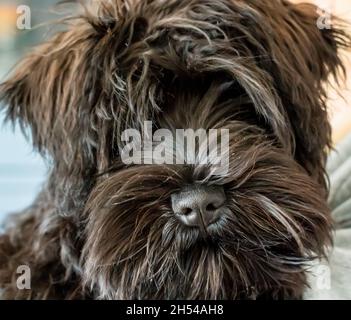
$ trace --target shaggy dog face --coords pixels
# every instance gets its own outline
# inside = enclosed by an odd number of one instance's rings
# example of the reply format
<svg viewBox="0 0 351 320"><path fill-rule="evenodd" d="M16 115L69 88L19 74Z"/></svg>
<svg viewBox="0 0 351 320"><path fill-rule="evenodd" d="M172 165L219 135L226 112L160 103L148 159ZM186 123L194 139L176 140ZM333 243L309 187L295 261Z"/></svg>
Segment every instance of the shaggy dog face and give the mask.
<svg viewBox="0 0 351 320"><path fill-rule="evenodd" d="M305 266L307 261L322 256L331 238L331 219L326 200L325 160L331 133L326 110L324 85L330 73L336 77L343 67L337 51L349 45L349 39L340 28L317 29L317 7L310 5L295 5L283 0L163 0L138 1L106 0L85 9L82 15L67 21L69 27L25 58L8 81L0 87L8 119L30 128L35 147L52 162L52 168L48 182L32 207L12 218L5 234L0 237L0 285L6 298L166 298L203 299L300 298L305 287ZM145 120L152 120L155 128L180 129L229 129L229 172L224 175L214 175L209 165L124 165L118 151L124 146L120 135L125 128L141 129ZM189 185L221 187L226 199L219 221L206 230L184 226L172 211L171 196ZM17 291L15 277L17 265L28 264L32 271L32 291Z"/></svg>

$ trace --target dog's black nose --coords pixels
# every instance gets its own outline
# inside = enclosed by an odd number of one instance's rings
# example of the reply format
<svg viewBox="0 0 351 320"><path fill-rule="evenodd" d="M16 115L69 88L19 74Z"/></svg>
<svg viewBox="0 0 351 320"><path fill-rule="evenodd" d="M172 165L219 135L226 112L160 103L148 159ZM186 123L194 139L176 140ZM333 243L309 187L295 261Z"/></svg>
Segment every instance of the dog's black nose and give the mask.
<svg viewBox="0 0 351 320"><path fill-rule="evenodd" d="M226 199L223 188L218 186L208 186L196 185L194 186L189 186L171 196L172 208L174 212L180 220L183 223L188 226L197 227L203 227L205 228L211 224L216 222L220 217L222 212L221 207L222 209Z"/></svg>

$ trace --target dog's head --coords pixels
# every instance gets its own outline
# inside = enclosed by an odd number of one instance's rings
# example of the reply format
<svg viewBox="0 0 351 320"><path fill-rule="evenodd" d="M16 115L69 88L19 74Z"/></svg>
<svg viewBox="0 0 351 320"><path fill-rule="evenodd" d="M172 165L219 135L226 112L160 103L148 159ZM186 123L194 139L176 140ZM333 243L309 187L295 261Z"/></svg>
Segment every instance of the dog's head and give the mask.
<svg viewBox="0 0 351 320"><path fill-rule="evenodd" d="M134 1L111 0L86 8L84 13L69 23L68 30L60 33L25 58L10 79L1 86L1 98L7 104L7 117L31 128L34 145L53 160L53 170L50 187L56 198L57 214L78 216L85 233L80 268L82 277L99 296L107 298L218 298L299 297L305 284L305 261L321 256L330 239L331 221L326 201L325 162L326 152L330 144L330 128L327 117L325 84L330 74L337 76L342 66L338 49L348 45L348 37L336 26L319 29L317 8L312 5L294 5L286 1L194 0L166 0ZM151 120L155 129L229 129L229 166L227 174L215 174L210 165L199 164L167 165L150 164L126 165L121 161L122 133L126 128L141 129L145 120Z"/></svg>

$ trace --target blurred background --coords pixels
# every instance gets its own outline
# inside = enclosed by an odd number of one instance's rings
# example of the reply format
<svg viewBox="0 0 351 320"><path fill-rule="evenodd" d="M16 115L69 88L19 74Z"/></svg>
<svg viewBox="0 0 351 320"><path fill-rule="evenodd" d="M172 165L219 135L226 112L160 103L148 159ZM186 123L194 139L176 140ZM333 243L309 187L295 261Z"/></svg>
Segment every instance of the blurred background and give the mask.
<svg viewBox="0 0 351 320"><path fill-rule="evenodd" d="M18 128L13 129L9 124L3 124L4 115L0 113L0 221L6 213L18 211L30 204L40 189L41 184L44 180L47 169L41 158L33 152L30 146L30 142L26 141ZM58 0L0 0L0 81L4 79L22 55L29 51L32 46L43 41L53 32L52 27L45 26L35 27L46 21L53 20L57 18L50 9ZM330 95L330 115L333 127L333 138L335 143L341 140L351 129L351 108L350 104L351 98L350 90L351 86L350 78L341 91L345 99L341 99L331 90ZM351 21L351 0L310 0L347 20ZM17 22L23 11L18 13L17 8L22 5L26 5L30 10L30 30L22 30L17 27ZM351 58L345 53L345 58L351 75ZM300 0L292 0L296 2L305 2Z"/></svg>

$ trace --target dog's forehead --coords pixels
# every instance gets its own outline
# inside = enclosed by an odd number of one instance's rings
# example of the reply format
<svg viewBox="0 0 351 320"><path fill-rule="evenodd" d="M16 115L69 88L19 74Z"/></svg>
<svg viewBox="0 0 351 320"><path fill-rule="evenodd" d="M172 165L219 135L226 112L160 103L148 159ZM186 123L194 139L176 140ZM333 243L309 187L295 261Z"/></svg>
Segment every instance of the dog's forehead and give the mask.
<svg viewBox="0 0 351 320"><path fill-rule="evenodd" d="M255 25L264 22L268 28L267 22L289 18L289 10L291 6L288 1L275 1L273 5L268 0L261 1L249 0L245 1L239 0L155 0L148 1L138 0L114 0L112 1L93 1L89 11L85 10L83 15L87 14L88 22L98 25L106 24L110 29L116 26L123 28L130 26L134 28L136 22L147 21L147 30L151 40L155 35L155 31L159 31L163 34L170 34L176 30L178 37L185 34L191 34L195 36L200 33L204 36L208 33L216 34L217 29L218 35L225 36L225 33L229 33L235 25L255 31ZM279 26L284 29L284 23ZM226 31L223 27L227 27ZM274 32L273 28L270 32Z"/></svg>

